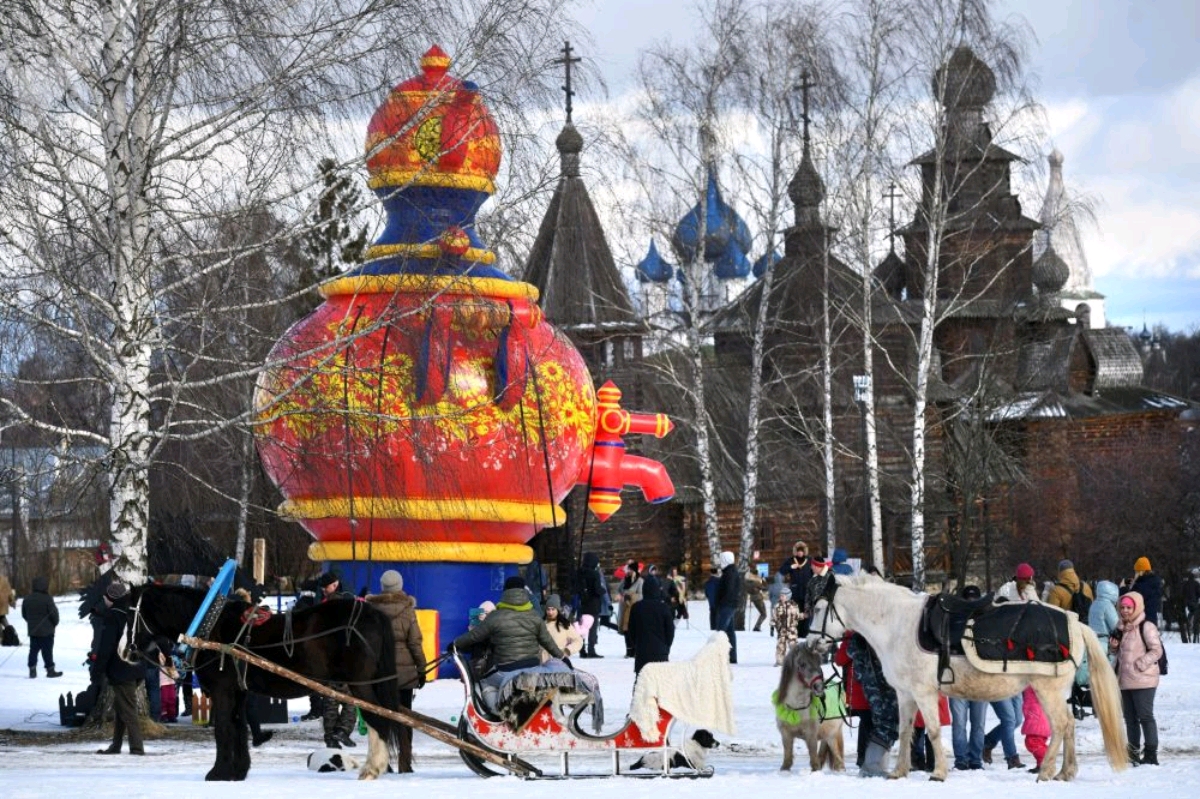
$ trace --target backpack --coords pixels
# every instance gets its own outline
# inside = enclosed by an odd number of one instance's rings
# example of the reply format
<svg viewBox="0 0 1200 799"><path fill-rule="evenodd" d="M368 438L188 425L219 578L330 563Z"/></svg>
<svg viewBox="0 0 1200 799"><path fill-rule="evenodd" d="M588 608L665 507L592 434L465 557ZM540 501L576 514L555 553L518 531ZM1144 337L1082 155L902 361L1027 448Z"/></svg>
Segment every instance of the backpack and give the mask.
<svg viewBox="0 0 1200 799"><path fill-rule="evenodd" d="M1162 641L1160 635L1160 645L1162 648L1162 654L1159 659L1158 665L1160 676L1165 676L1168 672L1168 660L1165 645ZM1148 645L1146 642L1144 631L1145 620L1143 620L1139 626L1139 632L1142 638L1144 647L1148 650Z"/></svg>
<svg viewBox="0 0 1200 799"><path fill-rule="evenodd" d="M1070 587L1065 584L1060 582L1058 585L1068 591L1071 597L1070 604L1070 610L1076 613L1082 622L1087 623L1089 613L1093 600L1084 593L1083 588L1083 583L1080 584L1080 590L1075 591L1071 591Z"/></svg>

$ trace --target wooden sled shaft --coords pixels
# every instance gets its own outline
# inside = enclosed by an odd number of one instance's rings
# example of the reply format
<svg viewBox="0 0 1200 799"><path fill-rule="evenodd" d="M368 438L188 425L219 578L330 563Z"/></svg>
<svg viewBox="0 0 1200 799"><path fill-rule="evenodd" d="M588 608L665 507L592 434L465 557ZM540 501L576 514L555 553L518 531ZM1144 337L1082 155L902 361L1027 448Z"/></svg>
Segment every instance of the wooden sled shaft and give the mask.
<svg viewBox="0 0 1200 799"><path fill-rule="evenodd" d="M501 755L471 742L460 739L456 728L435 718L404 708L390 710L334 689L261 657L231 645L199 639L184 635L180 637L181 643L194 648L220 652L300 684L320 694L414 728L439 741L506 769L521 777L541 777L540 769L516 757Z"/></svg>

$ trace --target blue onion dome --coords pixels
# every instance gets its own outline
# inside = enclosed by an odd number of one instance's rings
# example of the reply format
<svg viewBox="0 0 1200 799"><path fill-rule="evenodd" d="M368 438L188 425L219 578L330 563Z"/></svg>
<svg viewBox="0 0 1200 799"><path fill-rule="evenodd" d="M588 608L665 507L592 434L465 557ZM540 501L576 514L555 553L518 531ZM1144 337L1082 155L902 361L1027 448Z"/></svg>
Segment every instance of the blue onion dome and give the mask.
<svg viewBox="0 0 1200 799"><path fill-rule="evenodd" d="M746 253L735 239L731 239L726 246L725 251L712 261L714 275L718 278L724 280L736 278L743 278L751 273L752 265Z"/></svg>
<svg viewBox="0 0 1200 799"><path fill-rule="evenodd" d="M635 267L637 278L640 283L664 283L669 281L674 273L675 267L662 258L652 238L647 255Z"/></svg>
<svg viewBox="0 0 1200 799"><path fill-rule="evenodd" d="M765 253L754 262L752 268L752 272L755 278L761 278L765 273L783 258L776 249L772 251Z"/></svg>
<svg viewBox="0 0 1200 799"><path fill-rule="evenodd" d="M709 170L706 191L706 208L704 247L704 260L711 263L726 257L728 262L722 267L725 271L736 271L741 267L736 256L730 254L730 244L736 245L735 249L746 262L746 268L741 277L749 273L750 265L745 256L751 245L751 236L748 226L735 210L724 201L717 182L715 171ZM697 203L683 217L677 225L672 243L680 260L691 261L697 249L699 236L701 204Z"/></svg>

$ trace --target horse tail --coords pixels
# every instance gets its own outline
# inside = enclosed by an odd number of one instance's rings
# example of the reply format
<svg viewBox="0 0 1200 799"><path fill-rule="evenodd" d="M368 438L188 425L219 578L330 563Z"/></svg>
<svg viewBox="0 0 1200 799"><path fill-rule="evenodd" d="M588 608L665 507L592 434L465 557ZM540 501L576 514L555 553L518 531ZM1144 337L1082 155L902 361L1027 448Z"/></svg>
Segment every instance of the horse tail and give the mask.
<svg viewBox="0 0 1200 799"><path fill-rule="evenodd" d="M397 672L394 635L390 620L380 613L380 634L379 651L376 658L373 678L378 681L373 685L378 705L395 712L401 709L399 686L396 676ZM399 751L402 730L404 725L391 719L378 716L372 713L366 718L382 737L388 748L390 756L395 757ZM391 679L383 679L390 675Z"/></svg>
<svg viewBox="0 0 1200 799"><path fill-rule="evenodd" d="M1089 681L1092 694L1093 707L1100 722L1107 758L1114 771L1124 770L1129 764L1123 723L1118 680L1108 660L1107 655L1095 633L1088 625L1076 622L1079 626L1086 646L1089 665Z"/></svg>

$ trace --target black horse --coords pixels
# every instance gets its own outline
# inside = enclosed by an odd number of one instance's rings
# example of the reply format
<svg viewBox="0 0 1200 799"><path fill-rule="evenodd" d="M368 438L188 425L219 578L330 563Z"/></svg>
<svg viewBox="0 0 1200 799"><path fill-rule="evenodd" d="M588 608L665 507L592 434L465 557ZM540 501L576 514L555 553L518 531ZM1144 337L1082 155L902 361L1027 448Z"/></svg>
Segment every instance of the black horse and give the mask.
<svg viewBox="0 0 1200 799"><path fill-rule="evenodd" d="M243 620L253 606L231 596L206 639L220 643L237 644L247 651L311 679L330 684L346 684L355 697L394 711L400 706L393 633L389 619L368 603L346 599L332 600L292 614L273 615L256 627ZM286 678L211 650L196 650L194 668L203 689L212 701L211 720L217 747L216 760L205 780L244 780L250 767L245 706L247 691L283 699L305 696L309 689ZM207 592L187 587L150 585L133 589L130 638L136 655L157 663L157 651L168 648L188 629ZM362 715L370 729L368 756L360 772L360 779L373 779L388 768L390 754L396 752L401 725L365 710Z"/></svg>

